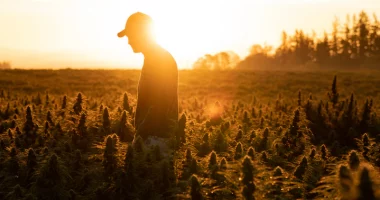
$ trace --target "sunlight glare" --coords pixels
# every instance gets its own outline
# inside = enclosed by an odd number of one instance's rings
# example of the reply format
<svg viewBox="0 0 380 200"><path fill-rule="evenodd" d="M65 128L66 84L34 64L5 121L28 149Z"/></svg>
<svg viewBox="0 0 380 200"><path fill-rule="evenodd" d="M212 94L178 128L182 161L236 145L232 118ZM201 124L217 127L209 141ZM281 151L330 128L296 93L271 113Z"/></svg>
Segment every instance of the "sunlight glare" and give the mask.
<svg viewBox="0 0 380 200"><path fill-rule="evenodd" d="M175 13L165 12L160 13L155 13L151 14L155 17L155 31L157 40L159 43L170 51L172 51L180 56L186 56L199 55L199 50L201 46L204 49L213 49L215 45L214 45L212 41L211 37L217 38L216 32L211 30L207 27L211 27L204 13L198 13L196 16L184 13L179 14ZM172 18L174 14L176 17ZM208 29L210 31L203 31Z"/></svg>
<svg viewBox="0 0 380 200"><path fill-rule="evenodd" d="M237 16L243 20L247 18L244 14L234 13L234 10L244 9L244 6L235 4L231 2L201 1L196 0L191 2L160 1L157 5L152 4L148 7L143 7L142 11L150 15L154 21L155 35L158 42L160 44L169 51L181 62L193 63L200 57L208 53L214 54L227 49L228 46L241 46L235 40L245 38L244 32L240 32L241 37L233 37L234 33L243 26L245 26L244 22L233 22L231 15ZM156 5L167 9L155 9ZM256 20L251 19L252 26Z"/></svg>

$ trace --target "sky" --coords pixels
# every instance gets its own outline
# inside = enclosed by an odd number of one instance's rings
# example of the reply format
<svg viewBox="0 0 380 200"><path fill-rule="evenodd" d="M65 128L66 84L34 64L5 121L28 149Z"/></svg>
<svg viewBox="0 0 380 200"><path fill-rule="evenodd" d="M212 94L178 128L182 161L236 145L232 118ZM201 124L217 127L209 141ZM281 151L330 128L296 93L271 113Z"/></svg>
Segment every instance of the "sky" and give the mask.
<svg viewBox="0 0 380 200"><path fill-rule="evenodd" d="M124 28L126 20L130 14L138 11L146 13L153 18L159 43L171 52L177 61L179 68L191 68L192 63L198 58L207 53L216 53L222 51L234 51L243 59L253 44L268 44L276 46L280 43L281 31L284 30L292 34L298 28L310 33L313 29L318 34L322 34L324 30L329 31L336 15L343 23L347 14L359 13L362 9L371 15L375 13L380 16L380 0L132 0L0 0L0 61L10 61L14 67L23 68L62 68L66 67L79 68L141 68L143 61L143 55L133 53L126 38L118 38L117 33Z"/></svg>

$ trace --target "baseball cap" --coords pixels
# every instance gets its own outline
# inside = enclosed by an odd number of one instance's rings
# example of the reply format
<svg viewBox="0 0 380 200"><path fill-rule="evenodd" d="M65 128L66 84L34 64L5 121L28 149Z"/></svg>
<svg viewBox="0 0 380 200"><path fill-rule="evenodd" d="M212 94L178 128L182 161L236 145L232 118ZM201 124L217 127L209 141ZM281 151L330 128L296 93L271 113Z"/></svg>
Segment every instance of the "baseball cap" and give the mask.
<svg viewBox="0 0 380 200"><path fill-rule="evenodd" d="M123 37L127 35L131 32L134 31L144 31L149 28L153 21L151 17L148 15L144 13L140 12L136 12L129 16L125 25L125 28L121 31L118 33L118 37Z"/></svg>

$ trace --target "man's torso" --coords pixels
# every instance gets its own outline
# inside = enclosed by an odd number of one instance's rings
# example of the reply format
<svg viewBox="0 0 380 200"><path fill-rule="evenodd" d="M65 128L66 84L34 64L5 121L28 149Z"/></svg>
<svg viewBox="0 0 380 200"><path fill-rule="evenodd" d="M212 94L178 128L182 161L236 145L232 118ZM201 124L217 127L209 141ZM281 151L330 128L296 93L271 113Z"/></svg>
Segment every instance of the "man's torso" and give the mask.
<svg viewBox="0 0 380 200"><path fill-rule="evenodd" d="M169 131L172 125L177 122L178 118L178 71L176 62L170 53L162 49L151 55L145 56L144 65L141 72L138 89L137 106L135 116L135 127L140 128L139 126L147 116L151 106L155 106L159 111L154 113L154 115L150 114L152 118L152 123L144 125L147 131L143 134L153 135L161 137L168 137Z"/></svg>

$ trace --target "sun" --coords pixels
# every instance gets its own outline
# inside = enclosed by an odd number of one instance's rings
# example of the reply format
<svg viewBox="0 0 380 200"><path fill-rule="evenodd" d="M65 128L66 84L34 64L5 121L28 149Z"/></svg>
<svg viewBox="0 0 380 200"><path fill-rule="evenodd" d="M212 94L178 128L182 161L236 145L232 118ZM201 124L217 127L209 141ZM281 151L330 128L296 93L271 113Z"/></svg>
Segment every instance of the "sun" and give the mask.
<svg viewBox="0 0 380 200"><path fill-rule="evenodd" d="M207 44L206 40L202 41L202 38L198 37L196 32L191 30L191 25L187 24L184 19L170 20L165 20L165 16L160 17L156 17L158 18L154 23L154 29L153 27L155 37L158 43L174 53L184 56L185 55L190 56L198 53L200 48L201 48L201 44Z"/></svg>
<svg viewBox="0 0 380 200"><path fill-rule="evenodd" d="M226 41L223 36L227 32L220 30L222 20L216 20L210 15L215 13L207 11L198 10L197 14L191 13L196 9L195 5L189 5L189 8L185 9L185 8L174 11L168 10L166 12L154 10L147 12L153 19L153 31L157 42L173 54L180 58L190 61L193 61L207 53L212 53L220 49ZM194 6L193 10L191 6Z"/></svg>
<svg viewBox="0 0 380 200"><path fill-rule="evenodd" d="M129 9L128 14L136 12L142 12L150 16L153 21L152 28L152 34L160 45L172 54L181 68L191 68L195 62L206 54L215 54L224 51L234 51L239 48L244 50L246 42L241 42L237 41L246 38L248 34L244 32L240 31L241 27L246 27L242 20L247 18L241 13L236 21L231 17L238 13L233 13L240 8L238 5L231 3L219 3L215 0L209 1L203 1L197 0L183 2L185 1L164 0L160 1L146 0L145 4L142 2ZM117 26L113 29L119 29L120 24L126 23L118 19L128 16L124 11L114 15L117 20ZM250 22L253 27L257 27L254 23ZM258 36L253 33L253 37Z"/></svg>

